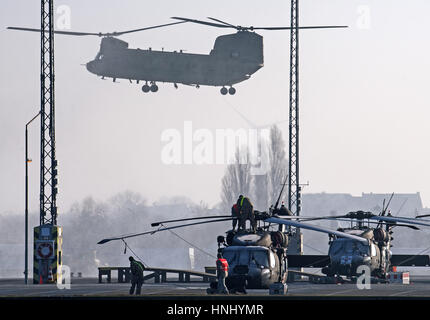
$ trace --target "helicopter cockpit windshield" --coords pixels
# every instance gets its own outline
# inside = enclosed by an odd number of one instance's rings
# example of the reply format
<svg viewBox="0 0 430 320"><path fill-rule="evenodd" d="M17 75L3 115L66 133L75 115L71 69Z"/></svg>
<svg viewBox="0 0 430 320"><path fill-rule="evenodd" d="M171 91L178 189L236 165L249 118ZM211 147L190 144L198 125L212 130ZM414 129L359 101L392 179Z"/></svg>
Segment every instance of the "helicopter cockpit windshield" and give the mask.
<svg viewBox="0 0 430 320"><path fill-rule="evenodd" d="M104 56L101 52L98 52L94 60L102 60Z"/></svg>
<svg viewBox="0 0 430 320"><path fill-rule="evenodd" d="M370 253L370 247L367 245L361 242L355 240L347 239L337 239L332 242L332 243L329 250L329 256L333 256L341 254L360 255L369 255Z"/></svg>
<svg viewBox="0 0 430 320"><path fill-rule="evenodd" d="M274 259L274 257L269 257L269 252L266 248L262 248L258 247L257 248L245 247L229 247L224 249L223 256L228 262L230 266L241 265L246 265L253 266L259 268L263 267L265 268L269 268L270 264L269 260Z"/></svg>

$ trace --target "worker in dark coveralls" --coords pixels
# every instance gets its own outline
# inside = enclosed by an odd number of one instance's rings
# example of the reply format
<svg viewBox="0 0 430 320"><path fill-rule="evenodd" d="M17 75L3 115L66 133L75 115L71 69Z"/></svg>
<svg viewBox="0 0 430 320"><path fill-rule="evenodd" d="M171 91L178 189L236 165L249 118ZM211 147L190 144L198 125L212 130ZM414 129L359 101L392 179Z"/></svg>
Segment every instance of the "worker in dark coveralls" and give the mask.
<svg viewBox="0 0 430 320"><path fill-rule="evenodd" d="M254 214L253 206L251 202L248 197L244 197L243 195L240 195L237 201L237 205L239 209L239 219L240 217L239 226L239 230L245 230L246 226L246 220L249 219L251 224L252 231L256 233L256 222Z"/></svg>
<svg viewBox="0 0 430 320"><path fill-rule="evenodd" d="M289 215L287 216L291 216L293 215L291 211L287 208L285 206L283 202L282 203L282 204L279 210L279 214L284 216Z"/></svg>
<svg viewBox="0 0 430 320"><path fill-rule="evenodd" d="M236 204L234 204L231 209L231 214L233 219L232 220L232 225L233 229L232 230L234 231L237 224L240 218L240 214L238 205ZM234 219L235 218L237 219ZM240 227L240 224L239 225ZM239 230L239 227L238 228Z"/></svg>
<svg viewBox="0 0 430 320"><path fill-rule="evenodd" d="M143 284L143 275L144 267L142 263L138 261L134 260L134 259L131 255L129 258L130 263L131 275L131 282L130 295L132 295L136 288L136 295L140 295L141 291L141 288Z"/></svg>
<svg viewBox="0 0 430 320"><path fill-rule="evenodd" d="M217 293L225 294L229 293L225 283L225 280L228 275L228 264L227 260L223 258L221 253L218 253L217 258L216 265L218 284L217 289Z"/></svg>

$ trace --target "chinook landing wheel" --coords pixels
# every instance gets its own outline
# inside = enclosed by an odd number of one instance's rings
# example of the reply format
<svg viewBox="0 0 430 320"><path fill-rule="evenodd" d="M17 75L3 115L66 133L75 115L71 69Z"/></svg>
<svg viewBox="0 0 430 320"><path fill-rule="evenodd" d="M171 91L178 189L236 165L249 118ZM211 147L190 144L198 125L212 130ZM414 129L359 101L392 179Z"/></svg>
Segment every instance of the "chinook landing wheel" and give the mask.
<svg viewBox="0 0 430 320"><path fill-rule="evenodd" d="M236 93L236 89L232 87L231 86L228 90L228 92L230 95L234 95Z"/></svg>
<svg viewBox="0 0 430 320"><path fill-rule="evenodd" d="M156 84L152 84L150 88L151 92L155 92L154 93L158 91L158 86Z"/></svg>
<svg viewBox="0 0 430 320"><path fill-rule="evenodd" d="M142 90L144 93L148 93L150 91L150 87L146 84L142 86Z"/></svg>
<svg viewBox="0 0 430 320"><path fill-rule="evenodd" d="M227 88L223 87L220 89L220 91L222 95L226 95L228 91Z"/></svg>

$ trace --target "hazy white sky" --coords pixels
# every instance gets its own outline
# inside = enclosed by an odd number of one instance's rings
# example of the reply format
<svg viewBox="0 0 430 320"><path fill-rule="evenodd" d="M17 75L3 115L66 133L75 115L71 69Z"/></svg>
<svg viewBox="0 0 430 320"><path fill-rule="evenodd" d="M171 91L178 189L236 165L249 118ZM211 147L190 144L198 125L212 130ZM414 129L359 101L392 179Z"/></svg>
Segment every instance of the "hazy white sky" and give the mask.
<svg viewBox="0 0 430 320"><path fill-rule="evenodd" d="M340 192L356 194L363 192L421 192L424 204L430 206L429 139L429 96L428 83L430 47L428 40L430 2L425 0L402 1L398 0L357 1L353 0L300 0L300 21L302 25L350 25L349 29L331 30L307 30L300 33L300 132L301 182L311 182L304 192ZM192 121L194 129L248 128L248 124L232 109L231 104L258 125L275 122L288 118L289 31L261 31L264 38L265 66L249 80L236 85L236 96L220 96L219 88L207 87L196 88L181 86L176 91L171 84L159 84L159 93L143 94L138 85L121 80L119 84L101 80L80 65L94 58L98 50L100 40L95 37L75 37L55 36L57 155L59 163L59 190L58 203L61 211L67 210L71 203L89 195L101 200L124 190L138 191L151 202L163 196L186 195L197 202L201 200L212 205L218 202L225 165L164 165L161 160L161 133L167 129L183 130L184 121ZM3 0L0 5L0 107L0 165L1 171L0 196L0 213L9 211L20 212L24 207L24 126L39 110L40 39L37 34L5 30L7 26L40 27L39 1ZM56 1L56 6L69 5L72 31L119 31L171 22L170 16L181 16L199 19L211 16L239 25L270 26L289 25L289 1L226 0L210 1L151 1L77 0L71 1ZM209 53L216 37L230 31L192 24L181 25L120 37L133 47L173 50L183 49L187 52ZM39 187L39 121L32 124L30 132L30 156L33 160L30 169L30 207L37 211ZM358 28L367 9L370 14L370 29ZM288 133L288 122L280 125L286 139Z"/></svg>

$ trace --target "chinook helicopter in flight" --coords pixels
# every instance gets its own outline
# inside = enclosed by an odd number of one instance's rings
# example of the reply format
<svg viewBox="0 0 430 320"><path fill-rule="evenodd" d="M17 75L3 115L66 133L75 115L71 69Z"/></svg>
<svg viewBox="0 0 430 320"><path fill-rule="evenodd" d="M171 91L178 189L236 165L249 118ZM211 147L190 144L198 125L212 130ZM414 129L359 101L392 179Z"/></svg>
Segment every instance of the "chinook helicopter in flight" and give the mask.
<svg viewBox="0 0 430 320"><path fill-rule="evenodd" d="M292 27L249 27L235 26L217 19L208 18L218 23L176 17L171 18L182 21L120 32L101 33L62 31L53 31L54 34L73 36L93 36L102 37L99 51L94 59L86 64L87 70L103 79L112 78L114 82L118 79L125 79L129 81L143 82L142 92L158 92L158 83L173 83L175 88L180 84L194 86L199 89L200 85L221 87L220 93L234 95L236 91L233 85L249 79L258 70L263 67L263 37L253 31L256 30L288 30ZM181 50L172 52L147 49L130 49L128 43L117 38L122 35L179 24L187 22L197 23L220 28L231 28L236 29L237 33L218 36L213 47L209 54L203 54L185 53ZM305 26L298 29L343 28L347 26ZM22 31L41 32L40 29L17 27L8 27L8 29Z"/></svg>

